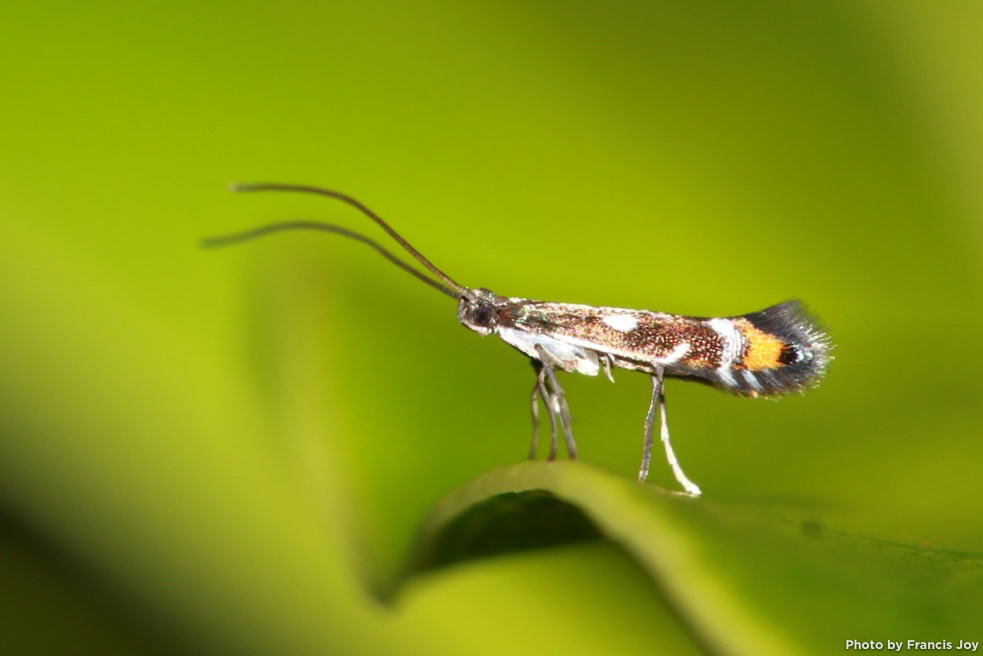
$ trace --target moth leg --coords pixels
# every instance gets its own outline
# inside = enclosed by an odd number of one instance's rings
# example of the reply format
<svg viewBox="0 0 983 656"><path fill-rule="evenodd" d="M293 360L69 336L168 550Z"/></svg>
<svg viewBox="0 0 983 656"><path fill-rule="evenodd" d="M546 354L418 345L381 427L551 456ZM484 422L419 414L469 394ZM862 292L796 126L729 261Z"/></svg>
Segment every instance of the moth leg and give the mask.
<svg viewBox="0 0 983 656"><path fill-rule="evenodd" d="M541 398L546 406L550 420L551 442L548 461L555 461L558 451L557 406L552 390L549 388L546 376L551 369L551 365L547 362L545 352L538 346L537 351L541 360L533 360L533 365L537 372L537 382L532 395L532 399L534 422L534 441L531 455L533 459L538 446L538 405L536 401L537 396Z"/></svg>
<svg viewBox="0 0 983 656"><path fill-rule="evenodd" d="M537 360L532 359L531 362L536 373L536 381L533 386L531 394L531 411L533 423L533 435L529 458L531 460L535 460L538 451L540 419L539 414L539 401L544 389L544 376L542 364ZM551 413L550 417L552 426L554 421ZM552 430L555 432L555 425Z"/></svg>
<svg viewBox="0 0 983 656"><path fill-rule="evenodd" d="M558 414L563 430L569 459L577 459L577 450L572 428L571 416L564 392L555 375L552 365L546 359L545 351L538 345L537 350L543 358L544 369L551 393L550 399L553 412Z"/></svg>
<svg viewBox="0 0 983 656"><path fill-rule="evenodd" d="M611 355L602 353L599 358L600 361L603 366L606 375L610 382L614 383L615 381L613 377L611 368L613 359Z"/></svg>
<svg viewBox="0 0 983 656"><path fill-rule="evenodd" d="M541 398L546 406L548 411L550 422L551 440L548 460L553 462L556 458L558 453L558 424L556 415L555 404L552 393L548 390L545 378L545 366L541 371L539 376L538 383Z"/></svg>
<svg viewBox="0 0 983 656"><path fill-rule="evenodd" d="M662 376L661 378L662 367L657 367L657 375L652 375L653 387L653 392L649 409L646 415L645 426L645 434L643 446L643 454L638 477L639 482L645 482L649 472L653 442L654 424L658 404L658 400L662 394Z"/></svg>
<svg viewBox="0 0 983 656"><path fill-rule="evenodd" d="M668 426L663 377L664 371L662 367L657 367L656 373L653 377L653 407L658 404L660 415L660 437L664 447L667 459L677 480L688 493L694 496L701 496L701 489L687 477L679 464L671 445ZM651 449L651 421L647 426L647 446ZM643 462L647 474L647 463ZM648 417L652 417L652 408Z"/></svg>

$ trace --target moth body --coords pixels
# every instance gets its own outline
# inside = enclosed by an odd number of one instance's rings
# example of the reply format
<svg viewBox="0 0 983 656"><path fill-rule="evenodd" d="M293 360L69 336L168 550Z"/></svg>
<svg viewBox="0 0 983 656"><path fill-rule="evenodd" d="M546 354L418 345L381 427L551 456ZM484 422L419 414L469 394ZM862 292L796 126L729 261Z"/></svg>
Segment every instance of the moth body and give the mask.
<svg viewBox="0 0 983 656"><path fill-rule="evenodd" d="M722 318L695 317L639 310L548 302L500 296L486 289L478 289L460 299L458 316L463 325L483 335L494 334L531 358L540 359L539 346L552 360L552 364L563 371L598 376L602 364L654 374L660 366L666 376L691 378L743 396L770 396L806 389L819 381L829 360L828 339L797 301L785 302L751 314Z"/></svg>

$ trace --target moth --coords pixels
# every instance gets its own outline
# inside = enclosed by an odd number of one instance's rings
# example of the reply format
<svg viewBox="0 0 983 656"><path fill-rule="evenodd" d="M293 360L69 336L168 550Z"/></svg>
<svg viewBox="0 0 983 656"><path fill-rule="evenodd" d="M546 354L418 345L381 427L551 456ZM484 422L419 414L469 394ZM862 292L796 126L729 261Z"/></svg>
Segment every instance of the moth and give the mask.
<svg viewBox="0 0 983 656"><path fill-rule="evenodd" d="M262 183L231 185L234 192L279 191L309 193L334 198L358 209L386 232L437 280L397 257L373 239L337 225L312 221L292 221L277 223L226 236L204 239L205 247L226 246L284 230L307 229L340 234L371 246L387 259L429 285L458 301L458 321L482 336L495 335L531 359L536 378L529 397L534 430L529 458L535 459L539 446L540 402L548 412L551 437L549 460L557 458L561 430L569 457L575 460L577 452L568 402L555 372L559 371L598 376L601 372L613 382L613 368L642 372L651 376L653 392L644 424L643 455L637 479L644 482L650 469L655 421L658 413L662 446L677 481L688 494L699 497L702 490L685 475L671 445L665 401L665 378L674 377L697 381L745 397L772 397L813 387L822 379L830 359L830 338L798 301L787 301L750 314L719 318L686 316L651 311L551 302L501 296L485 288L468 288L456 282L414 248L383 219L359 201L338 191L303 185Z"/></svg>

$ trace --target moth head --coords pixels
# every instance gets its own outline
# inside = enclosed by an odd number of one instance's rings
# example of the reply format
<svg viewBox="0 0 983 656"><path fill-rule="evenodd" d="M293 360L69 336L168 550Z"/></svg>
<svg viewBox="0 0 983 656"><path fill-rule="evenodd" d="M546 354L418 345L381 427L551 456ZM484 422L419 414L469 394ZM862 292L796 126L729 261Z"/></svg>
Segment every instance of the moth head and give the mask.
<svg viewBox="0 0 983 656"><path fill-rule="evenodd" d="M483 336L491 334L497 331L500 321L500 312L507 307L509 303L508 299L483 288L468 290L468 291L460 296L458 311L459 322Z"/></svg>

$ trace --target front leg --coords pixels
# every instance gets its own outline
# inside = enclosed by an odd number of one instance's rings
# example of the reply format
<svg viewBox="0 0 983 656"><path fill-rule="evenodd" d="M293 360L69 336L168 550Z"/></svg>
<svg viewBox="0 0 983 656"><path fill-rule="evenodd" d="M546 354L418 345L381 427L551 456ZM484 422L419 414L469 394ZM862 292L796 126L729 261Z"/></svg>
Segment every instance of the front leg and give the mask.
<svg viewBox="0 0 983 656"><path fill-rule="evenodd" d="M577 452L576 445L572 430L571 416L564 392L555 375L553 363L545 349L540 345L536 345L536 351L539 355L542 368L539 377L541 382L540 391L550 413L553 440L551 445L550 460L555 459L558 449L556 429L557 417L562 426L566 443L568 454L571 459L577 459Z"/></svg>
<svg viewBox="0 0 983 656"><path fill-rule="evenodd" d="M534 460L538 451L539 423L539 416L538 399L542 399L547 408L550 423L551 439L550 449L548 460L552 461L556 459L558 448L558 435L555 405L551 392L547 387L546 372L546 366L542 360L532 359L532 364L538 376L531 395L533 423L533 440L529 458Z"/></svg>
<svg viewBox="0 0 983 656"><path fill-rule="evenodd" d="M531 394L531 412L533 424L533 435L529 458L531 460L535 460L538 452L540 419L539 414L539 399L542 398L546 399L545 392L544 376L542 364L539 360L533 359L529 359L536 373L536 380L533 386ZM550 413L551 432L553 435L553 442L556 443L556 427L554 417Z"/></svg>

